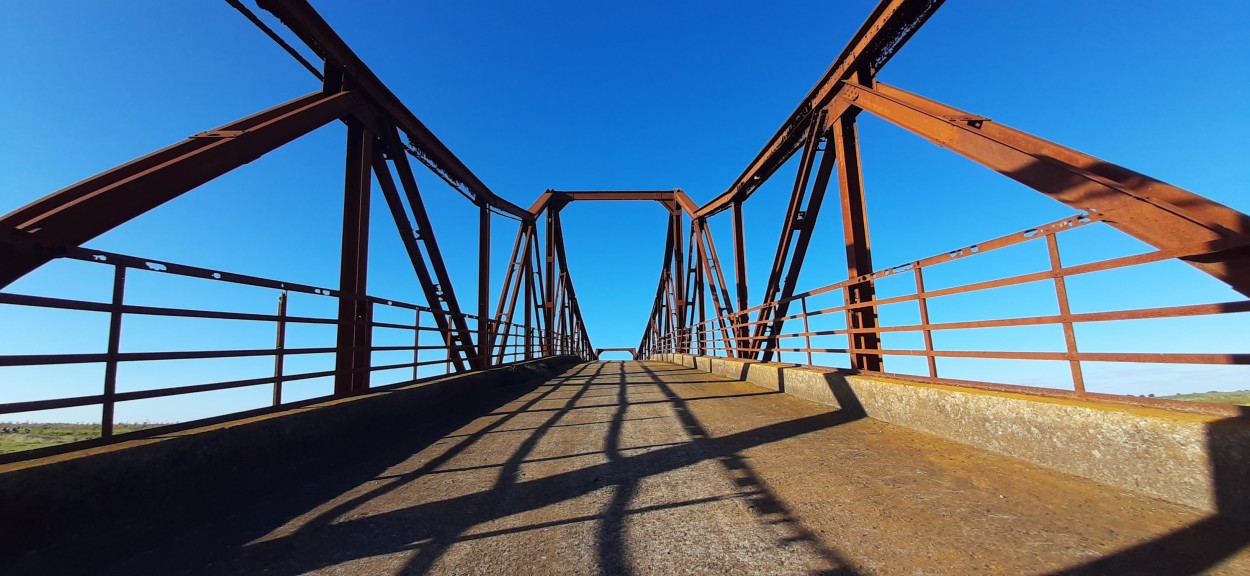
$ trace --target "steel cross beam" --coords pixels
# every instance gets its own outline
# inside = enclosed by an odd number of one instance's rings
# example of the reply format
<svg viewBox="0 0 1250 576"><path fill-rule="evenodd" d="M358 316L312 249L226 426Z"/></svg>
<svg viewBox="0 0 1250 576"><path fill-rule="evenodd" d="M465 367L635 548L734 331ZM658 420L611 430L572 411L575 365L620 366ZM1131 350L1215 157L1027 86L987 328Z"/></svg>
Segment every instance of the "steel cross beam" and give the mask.
<svg viewBox="0 0 1250 576"><path fill-rule="evenodd" d="M838 91L840 82L860 73L874 75L928 19L942 4L944 0L883 0L876 8L831 66L761 151L724 193L699 208L694 216L703 217L715 214L745 200L794 154L803 146L808 129L818 111L826 107Z"/></svg>
<svg viewBox="0 0 1250 576"><path fill-rule="evenodd" d="M613 348L598 348L594 349L594 353L596 359L605 352L629 352L634 359L638 359L638 349L625 347L615 347Z"/></svg>
<svg viewBox="0 0 1250 576"><path fill-rule="evenodd" d="M549 189L539 196L528 210L537 217L554 204L560 208L574 201L615 201L648 200L658 201L667 205L674 203L684 212L692 217L697 207L684 191L679 189L656 191L558 191Z"/></svg>
<svg viewBox="0 0 1250 576"><path fill-rule="evenodd" d="M0 261L0 289L71 248L76 247L199 186L333 121L351 116L361 108L361 97L354 92L323 93L316 92L221 127L194 135L183 141L87 179L37 200L0 218L0 248L5 243L19 244L22 250L10 249Z"/></svg>
<svg viewBox="0 0 1250 576"><path fill-rule="evenodd" d="M466 361L476 357L476 351L468 325L461 310L427 212L410 165L404 152L396 128L385 130L382 140L404 191L415 222L410 224L398 198L389 168L375 171L408 252L429 307L433 310L434 319L448 348L448 357L458 370L467 370ZM424 248L429 261L428 268L417 244ZM408 242L409 236L414 242Z"/></svg>
<svg viewBox="0 0 1250 576"><path fill-rule="evenodd" d="M580 308L574 287L569 274L565 249L565 244L558 212L556 212L554 222L555 243L556 255L563 276L565 297L568 308L567 313L570 318L570 331L576 327L579 346L588 350L593 349L583 321L583 317Z"/></svg>
<svg viewBox="0 0 1250 576"><path fill-rule="evenodd" d="M391 123L399 127L407 137L417 158L455 187L471 195L475 203L492 207L522 219L534 219L532 213L498 196L484 183L403 104L305 0L257 0L258 6L272 13L325 62L326 68L335 70L378 111Z"/></svg>
<svg viewBox="0 0 1250 576"><path fill-rule="evenodd" d="M518 298L523 290L528 288L524 284L528 271L527 261L535 234L535 226L533 222L523 220L519 223L517 238L514 244L494 317L494 323L497 328L490 341L497 362L501 364L516 324L514 315ZM526 307L527 319L529 309Z"/></svg>
<svg viewBox="0 0 1250 576"><path fill-rule="evenodd" d="M791 197L790 205L782 230L773 266L761 309L758 313L751 348L755 357L765 362L771 360L774 348L778 347L778 339L789 305L789 299L794 293L837 155L833 149L820 150L820 144L827 140L828 131L827 120L823 113L811 128ZM804 200L813 170L815 175L805 207ZM818 153L821 158L816 169Z"/></svg>
<svg viewBox="0 0 1250 576"><path fill-rule="evenodd" d="M879 83L872 87L848 82L836 97L845 105L860 108L966 157L1078 210L1097 212L1111 226L1159 249L1177 248L1203 242L1210 244L1212 253L1181 259L1224 282L1245 296L1250 296L1250 216L1201 196L1097 158L891 86Z"/></svg>
<svg viewBox="0 0 1250 576"><path fill-rule="evenodd" d="M698 230L699 236L696 240L696 246L691 250L699 252L703 274L707 281L717 320L723 334L723 344L726 350L731 349L734 336L731 320L734 310L716 251L712 236L708 229L706 219L698 219L691 225ZM700 313L703 314L703 303L699 303Z"/></svg>

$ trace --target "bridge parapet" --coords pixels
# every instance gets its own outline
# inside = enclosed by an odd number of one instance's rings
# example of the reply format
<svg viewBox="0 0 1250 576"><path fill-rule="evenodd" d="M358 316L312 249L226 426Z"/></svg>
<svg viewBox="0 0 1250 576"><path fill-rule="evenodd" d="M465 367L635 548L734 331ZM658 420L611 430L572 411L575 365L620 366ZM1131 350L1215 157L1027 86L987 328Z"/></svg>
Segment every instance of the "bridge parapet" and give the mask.
<svg viewBox="0 0 1250 576"><path fill-rule="evenodd" d="M532 389L534 385L560 373L582 359L570 356L559 356L381 388L344 398L318 399L178 426L127 433L109 446L83 449L80 444L62 446L62 453L0 465L0 558L15 556L44 544L113 531L117 526L140 525L178 509L187 522L201 522L197 516L218 514L220 510L199 510L196 503L261 501L273 496L272 491L289 492L318 478L331 479L350 466L367 466L370 457L411 448L406 444L426 430L435 430L460 416L470 419Z"/></svg>
<svg viewBox="0 0 1250 576"><path fill-rule="evenodd" d="M1118 396L1082 397L1060 391L1019 386L952 386L836 369L736 359L664 353L651 358L676 363L871 417L1165 500L1250 521L1250 415L1249 408L1142 399L1133 404Z"/></svg>

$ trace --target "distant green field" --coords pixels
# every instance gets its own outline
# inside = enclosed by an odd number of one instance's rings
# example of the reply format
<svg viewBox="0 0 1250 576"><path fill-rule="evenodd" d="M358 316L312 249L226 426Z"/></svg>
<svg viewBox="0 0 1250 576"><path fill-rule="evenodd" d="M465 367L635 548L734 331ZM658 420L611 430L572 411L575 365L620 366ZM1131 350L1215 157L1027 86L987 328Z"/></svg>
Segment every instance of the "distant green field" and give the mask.
<svg viewBox="0 0 1250 576"><path fill-rule="evenodd" d="M53 423L0 423L0 454L16 452L96 438L100 436L100 425ZM114 433L119 434L154 427L162 424L119 424L114 426Z"/></svg>
<svg viewBox="0 0 1250 576"><path fill-rule="evenodd" d="M1243 405L1250 406L1250 390L1245 390L1241 391L1193 393L1189 394L1181 394L1162 397L1162 398L1171 400L1198 401L1216 403Z"/></svg>

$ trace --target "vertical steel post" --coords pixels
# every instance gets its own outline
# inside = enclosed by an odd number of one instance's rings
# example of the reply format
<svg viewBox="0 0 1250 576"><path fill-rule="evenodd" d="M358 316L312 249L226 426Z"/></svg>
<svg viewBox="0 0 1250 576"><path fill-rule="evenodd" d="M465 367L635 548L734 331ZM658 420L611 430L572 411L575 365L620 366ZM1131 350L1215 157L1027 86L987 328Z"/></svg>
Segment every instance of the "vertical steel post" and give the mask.
<svg viewBox="0 0 1250 576"><path fill-rule="evenodd" d="M524 262L522 266L522 274L524 289L523 305L524 311L524 360L531 360L533 339L532 328L533 280L531 263L533 247L533 241L526 243L525 247Z"/></svg>
<svg viewBox="0 0 1250 576"><path fill-rule="evenodd" d="M484 202L479 206L479 259L478 282L478 316L477 335L478 369L484 369L491 366L493 347L492 323L489 313L490 281L490 214L489 205Z"/></svg>
<svg viewBox="0 0 1250 576"><path fill-rule="evenodd" d="M673 254L672 265L674 272L673 284L676 319L676 324L674 328L677 339L674 345L674 352L689 352L685 349L688 343L685 332L686 322L686 308L688 304L685 300L687 296L685 282L687 278L686 262L684 258L682 237L683 223L682 212L674 206L672 210L671 220L674 231Z"/></svg>
<svg viewBox="0 0 1250 576"><path fill-rule="evenodd" d="M450 336L450 332L445 332L442 334L443 340L446 344L445 353L445 374L451 374L452 372L451 368L452 364L452 345L449 340ZM450 329L444 328L445 331ZM460 367L458 363L458 368Z"/></svg>
<svg viewBox="0 0 1250 576"><path fill-rule="evenodd" d="M281 404L284 371L285 349L286 320L288 301L288 292L284 290L279 296L277 314L275 351L274 360L274 382L272 403L273 407Z"/></svg>
<svg viewBox="0 0 1250 576"><path fill-rule="evenodd" d="M1048 234L1046 239L1052 273L1054 273L1054 283L1065 340L1066 352L1069 362L1075 391L1081 395L1085 395L1085 389L1080 361L1076 357L1078 352L1065 280L1061 271L1062 267L1056 234Z"/></svg>
<svg viewBox="0 0 1250 576"><path fill-rule="evenodd" d="M101 438L110 438L113 434L116 386L121 334L126 273L126 269L123 265L117 264L114 269L114 279L110 315L107 356L105 368L101 426Z"/></svg>
<svg viewBox="0 0 1250 576"><path fill-rule="evenodd" d="M854 115L848 112L833 120L833 132L838 166L844 237L849 278L853 280L872 274L872 260L856 125ZM879 371L883 368L882 355L862 350L880 350L880 334L873 332L848 332L852 367L863 370ZM877 328L876 306L847 308L847 329ZM875 301L875 285L870 279L850 284L845 289L847 305Z"/></svg>
<svg viewBox="0 0 1250 576"><path fill-rule="evenodd" d="M746 238L745 223L742 219L742 201L734 201L734 281L737 291L737 322L737 350L735 350L737 357L745 357L746 352L741 350L747 346L746 336L750 334L750 327L746 325L747 317L746 312L741 311L747 309L746 280Z"/></svg>
<svg viewBox="0 0 1250 576"><path fill-rule="evenodd" d="M810 329L808 315L808 309L806 300L806 296L801 298L801 305L804 335L805 339L806 353L809 366L814 365L812 351Z"/></svg>
<svg viewBox="0 0 1250 576"><path fill-rule="evenodd" d="M373 136L362 123L354 119L348 119L347 160L346 160L337 344L334 394L343 395L366 390L369 386L371 346L370 306L366 300L367 290L368 246L370 185L372 180Z"/></svg>
<svg viewBox="0 0 1250 576"><path fill-rule="evenodd" d="M543 304L544 320L547 332L545 336L545 355L554 355L556 342L555 335L555 293L556 289L555 260L555 247L556 235L555 231L557 214L557 209L550 204L547 208L546 233L545 243L546 247L545 260L546 264L545 275L545 300Z"/></svg>
<svg viewBox="0 0 1250 576"><path fill-rule="evenodd" d="M413 372L412 378L414 382L419 379L419 374L421 329L420 321L421 317L421 309L415 310L414 329Z"/></svg>
<svg viewBox="0 0 1250 576"><path fill-rule="evenodd" d="M706 355L706 346L703 331L706 320L706 304L704 290L704 270L705 264L703 246L703 237L705 220L693 221L691 227L692 231L691 238L690 255L694 262L692 272L694 279L692 290L695 296L694 301L695 311L694 326L691 330L697 355ZM706 278L709 285L713 282L711 278Z"/></svg>
<svg viewBox="0 0 1250 576"><path fill-rule="evenodd" d="M932 332L929 327L929 311L926 297L921 296L925 291L922 268L918 264L913 267L914 272L918 304L921 323L924 326L923 331L923 336L930 377L937 378L936 358L933 354L934 349L932 336Z"/></svg>

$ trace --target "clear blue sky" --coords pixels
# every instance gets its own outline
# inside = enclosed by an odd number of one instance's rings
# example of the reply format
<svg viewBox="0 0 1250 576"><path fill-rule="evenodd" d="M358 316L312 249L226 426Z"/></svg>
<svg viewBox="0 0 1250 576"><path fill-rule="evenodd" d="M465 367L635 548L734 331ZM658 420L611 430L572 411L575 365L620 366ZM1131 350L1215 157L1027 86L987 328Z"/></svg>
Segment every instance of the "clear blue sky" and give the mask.
<svg viewBox="0 0 1250 576"><path fill-rule="evenodd" d="M699 203L724 191L815 82L876 3L858 0L838 2L313 2L320 12L405 103L496 192L525 207L544 189L684 189ZM1112 161L1249 212L1250 102L1250 5L1239 1L1056 1L1040 3L950 0L880 75L881 80ZM0 3L0 56L8 87L0 97L6 115L0 159L0 213L153 150L316 89L316 80L224 2L50 1ZM101 249L327 287L337 286L344 127L335 123L89 243ZM881 121L863 116L861 134L876 265L898 264L1061 218L1072 210ZM572 205L564 216L572 269L593 341L597 346L633 346L639 341L661 263L665 212L655 203ZM1182 265L1164 267L1180 273L1170 281L1140 271L1074 286L1074 307L1088 309L1231 300L1234 293ZM95 315L42 313L0 308L0 348L6 353L95 352L103 350L104 321ZM1081 334L1089 350L1245 351L1250 343L1242 318L1214 323L1159 322L1142 331ZM427 173L418 175L461 301L469 311L475 302L476 211L468 202ZM136 320L126 326L124 351L271 345L271 328ZM269 311L273 294L136 276L130 293L136 303ZM1187 369L1121 366L1098 367L1102 391L1165 394L1199 387L1246 388L1246 371L1208 370L1196 384ZM794 172L783 169L747 206L752 305L758 303ZM379 198L375 198L370 293L420 303L419 289ZM0 369L0 401L98 392L98 366L51 370ZM11 286L13 292L105 299L108 271L58 262ZM171 370L138 365L123 370L122 390L264 374L269 360ZM800 287L810 288L842 279L841 242L836 204L827 204ZM194 403L166 401L128 407L118 417L134 420L185 419L215 408L263 401L265 390ZM935 313L935 319L1031 314L1051 307L1048 291L1025 290L998 298L1005 312L966 302ZM943 362L944 375L1052 385L1067 369L1054 363L1026 370ZM1139 251L1142 246L1108 229L1073 238L1072 261ZM494 282L497 289L516 227L509 219L494 219ZM1002 336L948 335L938 346L1008 349ZM1021 332L1009 339L1025 349L1059 350L1053 331ZM1027 250L995 260L995 273L1046 264ZM712 223L723 256L730 252L727 214ZM327 332L292 335L299 342L325 342ZM324 311L325 302L296 302L306 314ZM918 370L904 358L887 369ZM64 416L91 419L95 409Z"/></svg>

